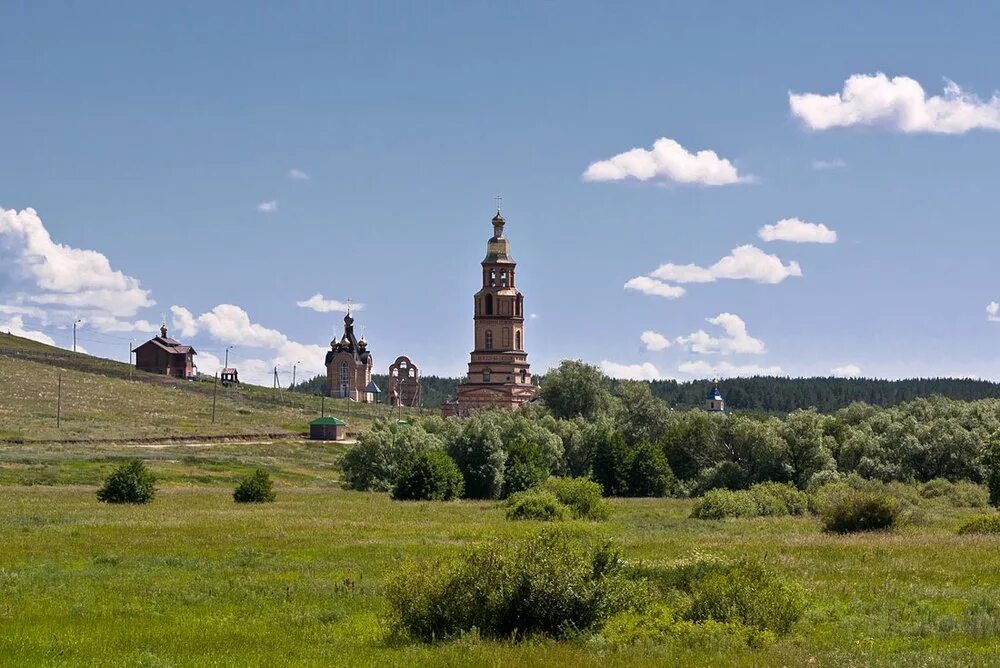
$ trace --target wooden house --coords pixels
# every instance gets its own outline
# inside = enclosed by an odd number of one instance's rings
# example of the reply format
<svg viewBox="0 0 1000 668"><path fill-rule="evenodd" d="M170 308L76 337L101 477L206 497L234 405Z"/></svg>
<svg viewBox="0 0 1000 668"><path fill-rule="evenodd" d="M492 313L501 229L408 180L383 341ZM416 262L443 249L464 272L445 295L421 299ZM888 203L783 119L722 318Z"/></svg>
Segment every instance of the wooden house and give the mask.
<svg viewBox="0 0 1000 668"><path fill-rule="evenodd" d="M160 335L142 344L134 349L136 368L143 371L179 378L191 378L195 376L195 367L193 358L197 353L191 346L183 345L179 342L167 336L167 329L165 325L160 328Z"/></svg>

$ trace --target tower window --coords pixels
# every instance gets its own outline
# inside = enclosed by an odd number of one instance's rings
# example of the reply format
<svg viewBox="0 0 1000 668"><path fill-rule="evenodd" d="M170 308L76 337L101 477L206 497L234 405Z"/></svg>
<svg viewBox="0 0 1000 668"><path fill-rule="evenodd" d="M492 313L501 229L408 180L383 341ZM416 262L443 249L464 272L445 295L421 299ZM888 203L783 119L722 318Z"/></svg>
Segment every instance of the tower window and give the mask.
<svg viewBox="0 0 1000 668"><path fill-rule="evenodd" d="M521 340L521 332L516 330L515 335L515 348L516 350L520 350L522 349Z"/></svg>
<svg viewBox="0 0 1000 668"><path fill-rule="evenodd" d="M489 369L485 369L484 371L483 369L483 381L486 382L490 382L491 380L491 372Z"/></svg>
<svg viewBox="0 0 1000 668"><path fill-rule="evenodd" d="M485 298L485 309L486 315L493 315L493 297L491 294L487 294Z"/></svg>
<svg viewBox="0 0 1000 668"><path fill-rule="evenodd" d="M521 371L521 383L526 385L527 381L527 372L524 368Z"/></svg>
<svg viewBox="0 0 1000 668"><path fill-rule="evenodd" d="M490 272L490 286L495 288L496 284L496 274L495 270L491 269Z"/></svg>
<svg viewBox="0 0 1000 668"><path fill-rule="evenodd" d="M501 287L507 288L508 277L507 272L505 270L501 272L501 278L500 276L501 283Z"/></svg>
<svg viewBox="0 0 1000 668"><path fill-rule="evenodd" d="M492 330L486 329L484 337L485 349L489 350L493 348L493 341Z"/></svg>

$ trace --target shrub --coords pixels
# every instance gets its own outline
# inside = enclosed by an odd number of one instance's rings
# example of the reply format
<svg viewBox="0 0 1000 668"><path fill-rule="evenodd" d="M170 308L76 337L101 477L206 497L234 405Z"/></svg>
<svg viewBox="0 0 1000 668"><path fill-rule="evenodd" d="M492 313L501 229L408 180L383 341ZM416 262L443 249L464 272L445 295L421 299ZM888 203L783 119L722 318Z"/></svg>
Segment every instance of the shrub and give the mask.
<svg viewBox="0 0 1000 668"><path fill-rule="evenodd" d="M841 481L845 477L840 472L833 470L822 470L815 473L810 477L806 488L809 493L815 492L823 486Z"/></svg>
<svg viewBox="0 0 1000 668"><path fill-rule="evenodd" d="M238 503L254 503L273 502L276 496L274 491L272 482L268 473L262 469L257 469L254 473L241 480L233 494L234 500Z"/></svg>
<svg viewBox="0 0 1000 668"><path fill-rule="evenodd" d="M988 514L975 517L967 521L958 530L958 534L1000 534L1000 514Z"/></svg>
<svg viewBox="0 0 1000 668"><path fill-rule="evenodd" d="M808 496L791 484L770 482L753 485L749 491L762 509L766 506L778 508L779 512L771 513L762 512L759 514L792 515L804 515L808 509Z"/></svg>
<svg viewBox="0 0 1000 668"><path fill-rule="evenodd" d="M437 500L444 501L461 497L465 486L462 475L452 458L445 452L438 450L431 450L413 454L400 466L392 493L392 498L399 500Z"/></svg>
<svg viewBox="0 0 1000 668"><path fill-rule="evenodd" d="M627 488L629 496L638 497L661 497L665 495L673 480L673 476L665 456L660 448L648 442L642 442L632 451L628 468Z"/></svg>
<svg viewBox="0 0 1000 668"><path fill-rule="evenodd" d="M507 501L507 518L513 520L532 520L551 521L568 519L572 514L570 508L559 500L552 492L535 489L514 493Z"/></svg>
<svg viewBox="0 0 1000 668"><path fill-rule="evenodd" d="M624 496L628 494L628 485L631 462L631 449L620 434L606 434L604 438L600 440L595 448L592 470L592 477L602 486L604 495L609 496Z"/></svg>
<svg viewBox="0 0 1000 668"><path fill-rule="evenodd" d="M953 485L951 481L943 478L935 478L924 483L920 488L920 494L925 498L938 498L948 496L952 491Z"/></svg>
<svg viewBox="0 0 1000 668"><path fill-rule="evenodd" d="M703 519L717 519L743 517L752 517L758 515L758 505L752 496L747 491L732 491L720 488L711 490L704 495L696 504L692 512L692 517Z"/></svg>
<svg viewBox="0 0 1000 668"><path fill-rule="evenodd" d="M760 562L744 559L727 566L706 570L703 576L692 581L688 589L692 599L682 614L684 618L693 621L714 620L720 622L733 622L764 631L772 631L778 634L786 634L805 611L805 592L800 586L788 583Z"/></svg>
<svg viewBox="0 0 1000 668"><path fill-rule="evenodd" d="M601 486L594 481L584 478L574 478L552 477L541 484L540 489L551 493L562 503L569 507L574 517L580 519L600 520L606 518L609 513L607 505L603 500L601 494Z"/></svg>
<svg viewBox="0 0 1000 668"><path fill-rule="evenodd" d="M411 564L393 578L387 588L392 623L397 632L425 641L453 638L472 631L489 638L518 639L535 634L561 638L599 627L614 614L638 608L646 602L642 584L626 577L619 552L610 544L595 546L574 540L563 530L545 530L531 540L515 542L505 539L467 549L457 558L429 567L425 564Z"/></svg>
<svg viewBox="0 0 1000 668"><path fill-rule="evenodd" d="M141 460L133 459L120 465L109 475L104 484L97 494L99 500L108 503L130 503L141 504L151 501L155 493L155 476Z"/></svg>
<svg viewBox="0 0 1000 668"><path fill-rule="evenodd" d="M549 467L541 451L531 443L524 440L519 439L507 444L507 459L504 474L503 496L507 497L514 493L526 490L543 482L549 475Z"/></svg>
<svg viewBox="0 0 1000 668"><path fill-rule="evenodd" d="M951 504L957 507L979 508L986 507L989 503L989 493L986 487L966 481L960 481L953 484L952 488L948 497Z"/></svg>
<svg viewBox="0 0 1000 668"><path fill-rule="evenodd" d="M731 490L744 489L746 485L746 475L742 468L733 461L725 460L711 467L703 469L698 473L697 489L701 494L714 489L727 489Z"/></svg>
<svg viewBox="0 0 1000 668"><path fill-rule="evenodd" d="M889 494L877 492L851 490L834 497L820 511L822 522L827 531L842 533L892 529L900 519L901 504Z"/></svg>

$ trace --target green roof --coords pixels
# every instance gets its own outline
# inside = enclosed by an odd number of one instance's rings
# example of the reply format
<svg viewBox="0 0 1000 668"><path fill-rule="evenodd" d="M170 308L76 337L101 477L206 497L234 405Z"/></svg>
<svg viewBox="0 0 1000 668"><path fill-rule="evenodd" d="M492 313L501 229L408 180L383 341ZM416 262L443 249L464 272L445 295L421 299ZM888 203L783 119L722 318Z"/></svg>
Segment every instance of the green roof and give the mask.
<svg viewBox="0 0 1000 668"><path fill-rule="evenodd" d="M346 425L346 422L338 418L334 417L323 417L313 420L309 425Z"/></svg>

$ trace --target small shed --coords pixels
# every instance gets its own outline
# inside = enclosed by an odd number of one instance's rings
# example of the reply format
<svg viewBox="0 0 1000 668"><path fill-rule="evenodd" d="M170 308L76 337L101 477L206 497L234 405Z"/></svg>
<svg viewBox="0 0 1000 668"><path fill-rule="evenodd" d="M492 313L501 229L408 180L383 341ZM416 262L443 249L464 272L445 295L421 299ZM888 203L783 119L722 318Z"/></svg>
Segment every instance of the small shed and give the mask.
<svg viewBox="0 0 1000 668"><path fill-rule="evenodd" d="M313 420L310 424L310 439L314 440L341 441L346 439L346 422L335 417L323 417Z"/></svg>
<svg viewBox="0 0 1000 668"><path fill-rule="evenodd" d="M238 370L235 368L222 368L220 375L220 381L223 386L227 386L240 383L238 376Z"/></svg>

